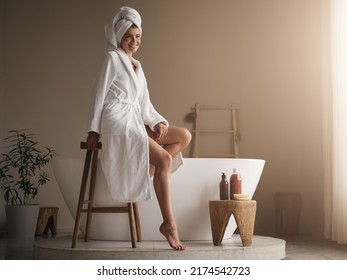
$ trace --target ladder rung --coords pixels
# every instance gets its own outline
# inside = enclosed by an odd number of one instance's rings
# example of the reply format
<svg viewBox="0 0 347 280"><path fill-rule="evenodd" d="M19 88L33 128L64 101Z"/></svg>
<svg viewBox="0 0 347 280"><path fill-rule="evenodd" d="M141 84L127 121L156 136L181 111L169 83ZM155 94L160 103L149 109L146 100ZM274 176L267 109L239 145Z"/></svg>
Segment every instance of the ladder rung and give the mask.
<svg viewBox="0 0 347 280"><path fill-rule="evenodd" d="M208 130L204 129L206 130L193 130L190 132L197 133L236 133L236 131L232 130Z"/></svg>
<svg viewBox="0 0 347 280"><path fill-rule="evenodd" d="M192 107L191 108L191 109L195 109L210 110L232 110L234 106L198 106L200 105Z"/></svg>
<svg viewBox="0 0 347 280"><path fill-rule="evenodd" d="M85 200L84 199L83 204L87 204L92 203L92 200Z"/></svg>
<svg viewBox="0 0 347 280"><path fill-rule="evenodd" d="M206 158L223 158L221 157L226 158L236 158L240 156L237 154L204 154L200 153L198 154L193 154L193 157Z"/></svg>

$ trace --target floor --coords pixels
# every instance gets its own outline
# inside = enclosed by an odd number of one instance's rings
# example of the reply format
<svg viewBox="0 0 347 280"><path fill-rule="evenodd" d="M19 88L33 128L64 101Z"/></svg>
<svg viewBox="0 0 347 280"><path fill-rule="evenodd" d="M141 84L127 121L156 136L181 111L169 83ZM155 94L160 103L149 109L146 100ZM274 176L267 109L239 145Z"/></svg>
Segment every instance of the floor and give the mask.
<svg viewBox="0 0 347 280"><path fill-rule="evenodd" d="M253 238L252 246L243 246L241 239L239 234L234 234L228 238L224 238L220 246L214 246L212 240L207 240L183 241L187 248L185 251L176 251L171 249L165 240L147 241L138 242L137 247L133 249L130 241L116 241L90 240L89 242L79 241L74 249L71 248L71 236L52 239L47 239L35 242L34 247L34 259L85 260L251 260L279 260L285 258L285 241L281 239L255 235Z"/></svg>
<svg viewBox="0 0 347 280"><path fill-rule="evenodd" d="M347 245L340 245L335 242L327 240L323 238L314 236L302 236L300 237L284 237L286 241L286 260L347 260Z"/></svg>
<svg viewBox="0 0 347 280"><path fill-rule="evenodd" d="M330 241L317 237L310 236L288 237L280 237L276 236L276 240L281 240L285 241L285 257L280 259L289 260L347 260L347 245L340 245ZM7 260L30 260L35 259L34 254L34 244L43 244L46 242L65 242L70 241L70 236L60 236L58 237L48 236L46 237L38 237L34 240L12 240L4 237L0 238L0 259ZM189 251L192 255L188 258L190 259L194 258L194 247L197 248L202 244L192 242L189 246L193 249ZM161 250L162 250L161 246L165 246L165 251L168 251L165 243L158 241L155 246ZM255 236L254 243L264 242L264 237L260 236ZM232 245L236 240L232 239L223 241L226 247L230 241ZM140 245L144 247L148 245ZM255 245L253 248L257 249ZM236 235L235 238L239 238Z"/></svg>

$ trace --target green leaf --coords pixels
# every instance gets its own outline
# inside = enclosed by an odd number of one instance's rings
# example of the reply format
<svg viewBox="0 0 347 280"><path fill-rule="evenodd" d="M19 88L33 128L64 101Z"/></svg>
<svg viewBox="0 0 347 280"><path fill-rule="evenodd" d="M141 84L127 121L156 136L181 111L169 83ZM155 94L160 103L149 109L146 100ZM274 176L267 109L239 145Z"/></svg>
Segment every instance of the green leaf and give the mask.
<svg viewBox="0 0 347 280"><path fill-rule="evenodd" d="M30 202L37 194L40 186L44 185L49 181L49 177L45 172L41 172L43 166L47 165L55 155L54 150L46 147L43 151L37 147L39 143L38 141L34 140L34 134L30 133L26 130L10 130L7 137L3 139L7 144L8 152L1 155L0 158L0 183L1 189L4 193L4 198L7 204L20 204Z"/></svg>

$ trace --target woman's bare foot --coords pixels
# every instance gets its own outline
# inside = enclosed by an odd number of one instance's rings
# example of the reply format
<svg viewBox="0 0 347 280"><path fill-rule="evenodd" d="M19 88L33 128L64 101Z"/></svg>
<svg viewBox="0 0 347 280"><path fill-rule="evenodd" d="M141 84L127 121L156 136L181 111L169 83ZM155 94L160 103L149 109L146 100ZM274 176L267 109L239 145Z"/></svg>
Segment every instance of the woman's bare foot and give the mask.
<svg viewBox="0 0 347 280"><path fill-rule="evenodd" d="M171 227L162 223L159 229L161 233L165 236L169 244L173 249L178 250L185 250L186 248L187 247L183 244L181 242L178 236L178 232L176 228L175 227Z"/></svg>

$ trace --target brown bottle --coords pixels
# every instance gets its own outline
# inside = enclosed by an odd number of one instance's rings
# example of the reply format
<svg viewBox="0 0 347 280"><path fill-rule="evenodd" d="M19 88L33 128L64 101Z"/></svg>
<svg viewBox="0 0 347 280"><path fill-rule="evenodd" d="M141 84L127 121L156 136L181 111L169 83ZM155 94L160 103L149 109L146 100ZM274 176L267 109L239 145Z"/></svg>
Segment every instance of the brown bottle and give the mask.
<svg viewBox="0 0 347 280"><path fill-rule="evenodd" d="M225 173L222 173L222 177L220 183L220 200L228 200L229 198L228 193L229 189L228 185L228 181L227 181Z"/></svg>
<svg viewBox="0 0 347 280"><path fill-rule="evenodd" d="M242 179L239 173L237 168L235 168L234 167L233 172L230 178L230 199L234 199L233 194L241 194L242 192Z"/></svg>

